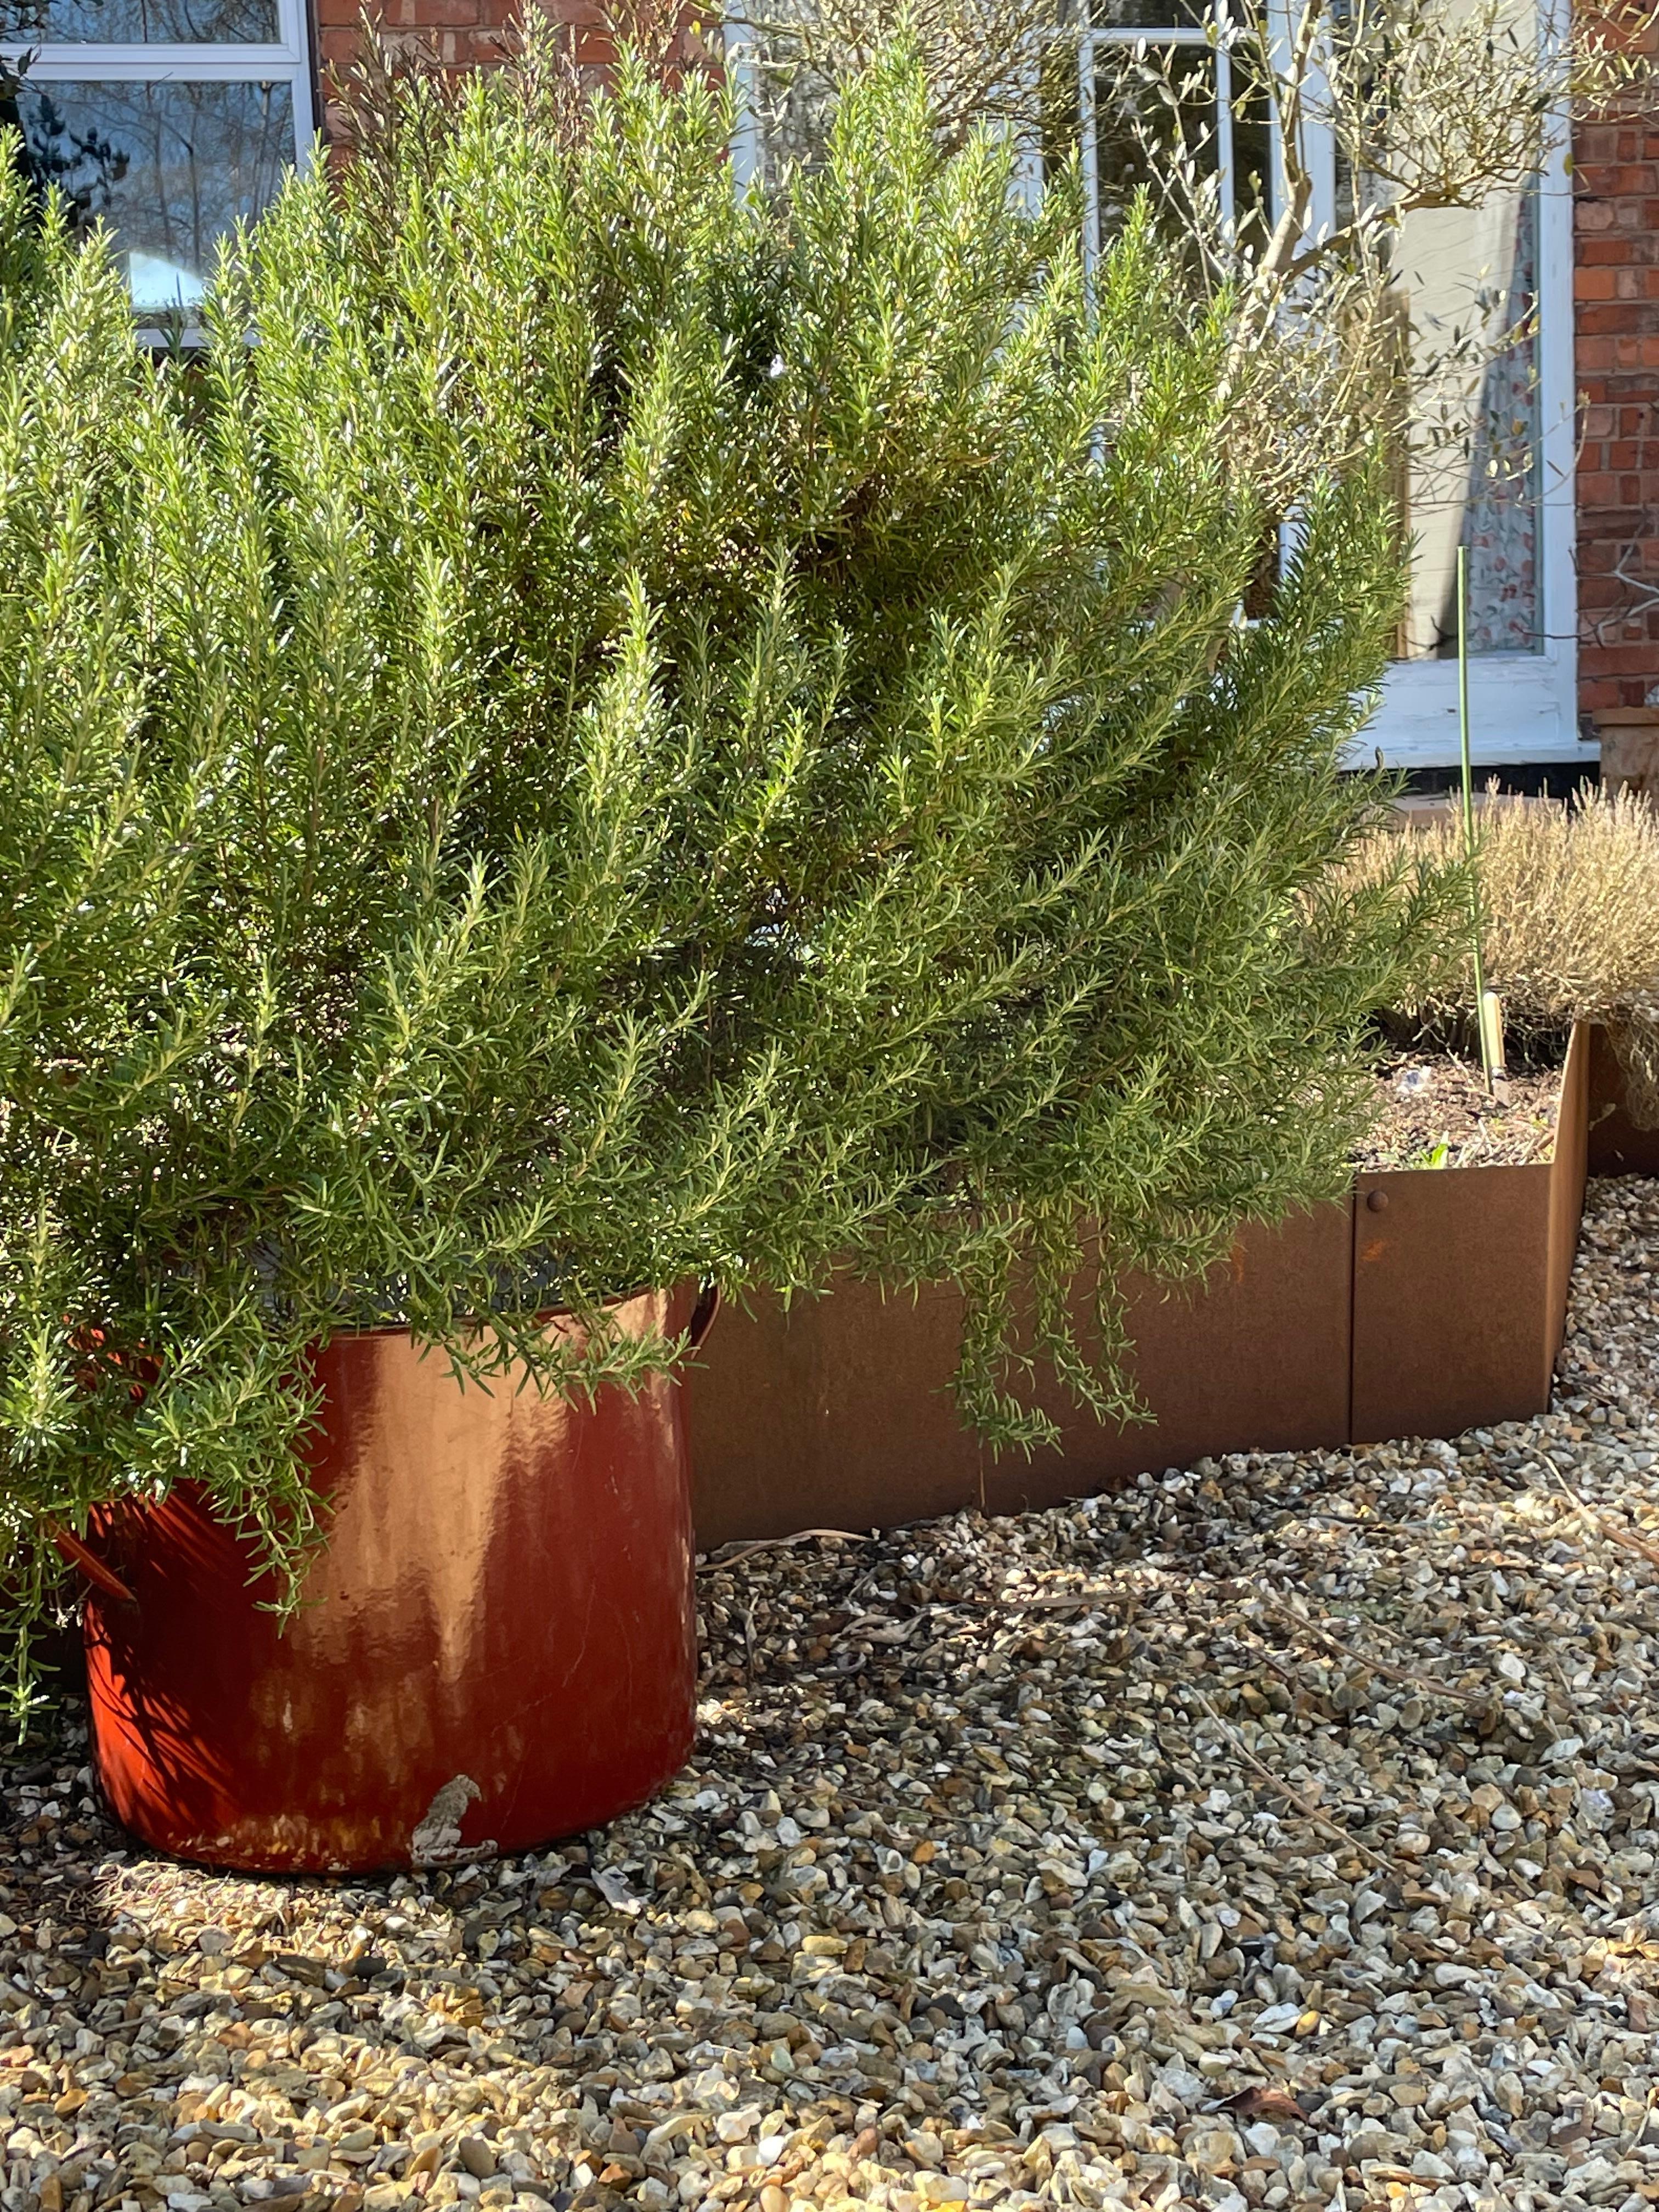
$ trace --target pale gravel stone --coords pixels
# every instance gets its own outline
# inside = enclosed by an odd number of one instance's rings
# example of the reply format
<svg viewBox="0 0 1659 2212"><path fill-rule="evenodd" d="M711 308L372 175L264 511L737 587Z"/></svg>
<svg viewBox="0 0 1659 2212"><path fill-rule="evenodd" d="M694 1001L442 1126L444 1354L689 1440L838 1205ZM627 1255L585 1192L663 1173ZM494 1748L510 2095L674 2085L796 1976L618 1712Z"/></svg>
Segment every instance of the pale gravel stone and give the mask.
<svg viewBox="0 0 1659 2212"><path fill-rule="evenodd" d="M293 1883L215 1876L125 1850L104 1820L74 1725L7 1775L0 1898L0 2212L231 2212L282 2204L353 2212L463 2204L525 2212L634 2200L646 2212L1038 2206L1515 2212L1659 2201L1659 1193L1637 1182L1593 1188L1555 1410L1540 1420L1446 1442L1204 1462L1113 1498L997 1522L967 1516L869 1540L762 1548L701 1571L706 1664L695 1764L653 1804L600 1833L521 1861L391 1881Z"/></svg>

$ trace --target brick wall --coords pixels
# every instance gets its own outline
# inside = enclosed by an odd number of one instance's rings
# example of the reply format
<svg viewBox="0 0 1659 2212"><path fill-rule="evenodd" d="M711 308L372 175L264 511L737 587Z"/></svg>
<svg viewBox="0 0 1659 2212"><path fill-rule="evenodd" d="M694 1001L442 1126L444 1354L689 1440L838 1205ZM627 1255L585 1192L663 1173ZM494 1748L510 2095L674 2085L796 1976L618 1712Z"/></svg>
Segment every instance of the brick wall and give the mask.
<svg viewBox="0 0 1659 2212"><path fill-rule="evenodd" d="M1659 124L1607 118L1580 124L1574 135L1576 374L1579 403L1577 568L1580 616L1580 707L1586 714L1644 707L1652 689L1659 701Z"/></svg>
<svg viewBox="0 0 1659 2212"><path fill-rule="evenodd" d="M388 46L395 49L415 50L455 69L485 64L500 58L503 28L517 10L516 0L385 0L374 11L381 20ZM357 51L362 11L361 0L313 0L325 131L332 139L342 135L339 109L331 96L333 79L344 75Z"/></svg>
<svg viewBox="0 0 1659 2212"><path fill-rule="evenodd" d="M380 20L390 47L418 53L450 69L460 70L500 60L513 21L522 21L538 0L374 0L371 12ZM332 80L347 71L359 45L364 0L313 0L325 136L335 140L343 137L338 105L331 97ZM600 72L615 58L609 24L629 19L629 0L617 6L602 6L598 0L542 0L548 15L572 33L575 60L585 70ZM674 59L684 64L696 52L700 64L706 65L707 56L690 26L677 42ZM655 0L633 0L633 4L647 21Z"/></svg>

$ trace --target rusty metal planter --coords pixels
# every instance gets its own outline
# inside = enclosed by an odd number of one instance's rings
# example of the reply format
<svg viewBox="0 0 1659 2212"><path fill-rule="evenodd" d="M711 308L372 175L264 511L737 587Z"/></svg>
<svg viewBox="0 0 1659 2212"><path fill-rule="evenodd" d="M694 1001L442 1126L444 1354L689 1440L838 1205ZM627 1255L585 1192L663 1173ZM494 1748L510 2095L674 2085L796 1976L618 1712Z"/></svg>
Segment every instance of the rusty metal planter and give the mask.
<svg viewBox="0 0 1659 2212"><path fill-rule="evenodd" d="M1409 1435L1441 1436L1545 1410L1559 1344L1585 1181L1590 1035L1576 1030L1564 1073L1553 1158L1533 1165L1360 1175L1349 1200L1264 1230L1249 1228L1196 1296L1129 1285L1134 1377L1152 1425L1104 1428L1057 1394L1045 1402L1063 1431L1060 1445L1032 1458L994 1458L959 1421L949 1392L961 1307L954 1292L933 1288L912 1304L849 1279L822 1299L726 1313L686 1389L698 1545L818 1527L884 1527L972 1506L1006 1513L1111 1487L1140 1473L1226 1451L1310 1449Z"/></svg>
<svg viewBox="0 0 1659 2212"><path fill-rule="evenodd" d="M490 1390L459 1387L441 1354L422 1354L404 1329L336 1337L318 1361L325 1395L313 1471L333 1504L327 1541L309 1571L301 1611L281 1630L250 1547L181 1485L161 1507L110 1513L97 1529L84 1626L95 1750L104 1787L118 1815L152 1845L209 1863L286 1872L434 1864L490 1844L511 1852L599 1824L649 1796L689 1755L694 1720L695 1649L688 1475L678 1384L659 1376L635 1396L616 1388L570 1401L501 1377ZM617 1309L625 1331L684 1325L684 1297L648 1292Z"/></svg>
<svg viewBox="0 0 1659 2212"><path fill-rule="evenodd" d="M1659 1176L1659 1130L1638 1127L1627 1113L1626 1078L1606 1032L1598 1027L1590 1032L1589 1081L1590 1095L1589 1139L1589 1171L1594 1176L1640 1175Z"/></svg>

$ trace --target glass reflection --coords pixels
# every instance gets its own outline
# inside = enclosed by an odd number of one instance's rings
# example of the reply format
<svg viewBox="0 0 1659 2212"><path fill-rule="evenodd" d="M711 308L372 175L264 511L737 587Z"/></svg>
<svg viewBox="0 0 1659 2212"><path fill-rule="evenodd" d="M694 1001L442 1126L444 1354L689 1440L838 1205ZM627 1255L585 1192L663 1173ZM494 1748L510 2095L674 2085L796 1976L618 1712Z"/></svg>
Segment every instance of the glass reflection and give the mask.
<svg viewBox="0 0 1659 2212"><path fill-rule="evenodd" d="M1400 297L1407 313L1419 403L1405 466L1407 512L1413 552L1410 604L1399 646L1404 659L1451 658L1458 649L1455 565L1459 545L1468 550L1470 652L1540 650L1538 538L1539 521L1536 191L1529 185L1518 192L1494 193L1480 210L1414 213L1401 225Z"/></svg>
<svg viewBox="0 0 1659 2212"><path fill-rule="evenodd" d="M21 159L35 182L64 194L81 228L104 222L128 271L136 307L154 312L187 307L199 299L214 267L216 241L240 219L255 216L276 193L295 156L295 131L290 88L285 83L76 82L27 84L17 96L15 120L22 135Z"/></svg>
<svg viewBox="0 0 1659 2212"><path fill-rule="evenodd" d="M276 0L0 0L0 40L32 45L62 43L148 44L273 44L278 38Z"/></svg>
<svg viewBox="0 0 1659 2212"><path fill-rule="evenodd" d="M1107 239L1122 227L1139 188L1173 172L1183 159L1200 179L1216 176L1219 161L1219 100L1215 54L1209 50L1149 45L1143 55L1120 58L1119 67L1097 77L1096 89L1096 165L1101 234ZM1267 100L1236 78L1231 106L1231 188L1229 205L1220 211L1233 222L1245 244L1265 237L1271 170L1271 137Z"/></svg>
<svg viewBox="0 0 1659 2212"><path fill-rule="evenodd" d="M1193 27L1204 26L1212 19L1210 0L1093 0L1088 14L1093 27L1099 29L1146 29L1153 33L1164 27Z"/></svg>

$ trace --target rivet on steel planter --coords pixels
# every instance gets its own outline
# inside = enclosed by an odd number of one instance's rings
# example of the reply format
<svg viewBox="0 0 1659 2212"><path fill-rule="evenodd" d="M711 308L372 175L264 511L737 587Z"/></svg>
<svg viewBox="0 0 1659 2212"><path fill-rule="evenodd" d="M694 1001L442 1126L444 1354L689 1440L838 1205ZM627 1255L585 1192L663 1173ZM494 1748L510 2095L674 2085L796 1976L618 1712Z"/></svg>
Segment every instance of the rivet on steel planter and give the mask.
<svg viewBox="0 0 1659 2212"><path fill-rule="evenodd" d="M695 1631L688 1470L678 1384L659 1377L635 1397L611 1388L592 1405L516 1389L514 1376L460 1389L441 1352L418 1353L405 1331L381 1330L336 1338L319 1360L325 1395L313 1468L333 1502L328 1541L308 1574L302 1609L283 1629L267 1609L270 1583L252 1580L251 1549L182 1487L161 1508L110 1516L94 1538L106 1574L88 1591L85 1626L96 1759L118 1816L150 1844L204 1863L263 1870L369 1869L435 1863L489 1846L514 1852L600 1823L646 1798L685 1761L694 1732ZM636 1335L670 1320L671 1294L647 1293L617 1308L619 1325Z"/></svg>

